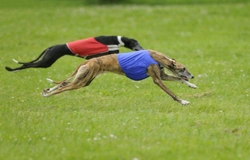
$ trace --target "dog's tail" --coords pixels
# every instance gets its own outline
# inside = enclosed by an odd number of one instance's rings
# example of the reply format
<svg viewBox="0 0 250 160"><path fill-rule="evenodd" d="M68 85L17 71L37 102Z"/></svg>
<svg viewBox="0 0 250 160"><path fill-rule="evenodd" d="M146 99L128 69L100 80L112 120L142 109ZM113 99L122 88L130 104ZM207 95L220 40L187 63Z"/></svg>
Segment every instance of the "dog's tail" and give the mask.
<svg viewBox="0 0 250 160"><path fill-rule="evenodd" d="M69 81L71 79L75 76L78 71L79 68L84 65L88 63L88 61L84 61L86 62L81 63L69 77L61 81L55 81L49 78L46 78L46 80L52 83L57 84L58 84Z"/></svg>
<svg viewBox="0 0 250 160"><path fill-rule="evenodd" d="M48 48L42 52L36 59L29 62L21 62L14 59L12 59L15 63L20 64L25 64L23 65L35 62L41 58L50 48Z"/></svg>

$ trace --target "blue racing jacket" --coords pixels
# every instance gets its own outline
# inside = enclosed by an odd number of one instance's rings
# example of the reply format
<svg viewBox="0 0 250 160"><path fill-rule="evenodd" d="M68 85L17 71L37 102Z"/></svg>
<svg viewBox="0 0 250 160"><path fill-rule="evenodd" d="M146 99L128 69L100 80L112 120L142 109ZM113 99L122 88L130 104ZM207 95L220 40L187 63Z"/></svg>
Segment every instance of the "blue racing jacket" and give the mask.
<svg viewBox="0 0 250 160"><path fill-rule="evenodd" d="M138 81L144 79L148 77L147 72L146 74L147 69L151 64L155 64L159 65L159 63L154 60L150 55L148 50L139 50L141 51L137 51L125 53L117 54L118 62L121 68L128 78Z"/></svg>

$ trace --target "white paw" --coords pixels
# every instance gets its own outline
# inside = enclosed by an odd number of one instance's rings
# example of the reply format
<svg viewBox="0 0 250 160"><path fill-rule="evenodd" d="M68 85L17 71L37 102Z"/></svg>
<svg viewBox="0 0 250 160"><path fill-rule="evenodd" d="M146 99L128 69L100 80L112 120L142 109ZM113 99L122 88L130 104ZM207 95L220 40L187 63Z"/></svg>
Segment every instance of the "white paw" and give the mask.
<svg viewBox="0 0 250 160"><path fill-rule="evenodd" d="M49 95L47 93L43 91L41 94L42 96L47 97Z"/></svg>
<svg viewBox="0 0 250 160"><path fill-rule="evenodd" d="M47 97L49 96L50 88L47 88L46 90L45 88L41 94L42 96Z"/></svg>
<svg viewBox="0 0 250 160"><path fill-rule="evenodd" d="M187 105L191 102L185 100L181 100L181 104L183 105Z"/></svg>
<svg viewBox="0 0 250 160"><path fill-rule="evenodd" d="M51 80L53 79L47 78L46 79L48 82L53 83L55 81Z"/></svg>
<svg viewBox="0 0 250 160"><path fill-rule="evenodd" d="M189 86L190 87L195 89L198 88L195 84L190 83Z"/></svg>
<svg viewBox="0 0 250 160"><path fill-rule="evenodd" d="M198 88L196 85L184 80L182 82L189 86L190 87L196 89L194 88Z"/></svg>
<svg viewBox="0 0 250 160"><path fill-rule="evenodd" d="M20 62L16 61L18 60L12 59L14 62L18 64Z"/></svg>

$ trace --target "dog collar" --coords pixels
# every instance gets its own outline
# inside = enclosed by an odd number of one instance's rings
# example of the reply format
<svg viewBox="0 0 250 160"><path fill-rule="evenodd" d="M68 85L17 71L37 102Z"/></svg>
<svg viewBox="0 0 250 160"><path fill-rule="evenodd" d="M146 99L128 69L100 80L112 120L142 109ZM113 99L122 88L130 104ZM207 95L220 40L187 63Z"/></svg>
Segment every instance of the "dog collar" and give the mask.
<svg viewBox="0 0 250 160"><path fill-rule="evenodd" d="M120 46L124 46L125 45L123 41L121 40L122 36L117 36L117 37L119 44L118 45Z"/></svg>

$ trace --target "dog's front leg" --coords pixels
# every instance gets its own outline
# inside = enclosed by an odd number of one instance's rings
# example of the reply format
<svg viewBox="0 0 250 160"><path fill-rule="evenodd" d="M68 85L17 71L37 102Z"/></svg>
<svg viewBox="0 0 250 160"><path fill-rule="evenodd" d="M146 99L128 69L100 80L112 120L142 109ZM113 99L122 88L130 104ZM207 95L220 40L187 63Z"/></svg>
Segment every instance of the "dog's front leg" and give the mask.
<svg viewBox="0 0 250 160"><path fill-rule="evenodd" d="M166 74L162 68L161 72L160 76L161 74L161 78L162 80L171 81L177 81L182 82L189 86L190 87L196 89L194 88L198 88L196 85L191 83L187 81L182 79L182 78L169 75Z"/></svg>
<svg viewBox="0 0 250 160"><path fill-rule="evenodd" d="M187 84L190 88L194 88L194 89L198 88L196 85L189 82L185 80L182 80L183 83Z"/></svg>
<svg viewBox="0 0 250 160"><path fill-rule="evenodd" d="M160 73L161 79L165 81L181 81L183 80L179 77L174 76L166 74L162 68L160 71Z"/></svg>
<svg viewBox="0 0 250 160"><path fill-rule="evenodd" d="M155 78L157 79L153 79L155 84L156 84L168 94L176 101L182 104L183 105L188 105L189 103L189 101L183 100L178 98L171 90L167 88L159 78Z"/></svg>
<svg viewBox="0 0 250 160"><path fill-rule="evenodd" d="M156 84L163 90L168 94L176 101L182 104L183 105L188 105L189 103L188 101L179 99L172 91L165 86L161 79L161 75L159 67L156 65L151 65L148 67L148 71L147 72L149 76L151 76L155 84Z"/></svg>

